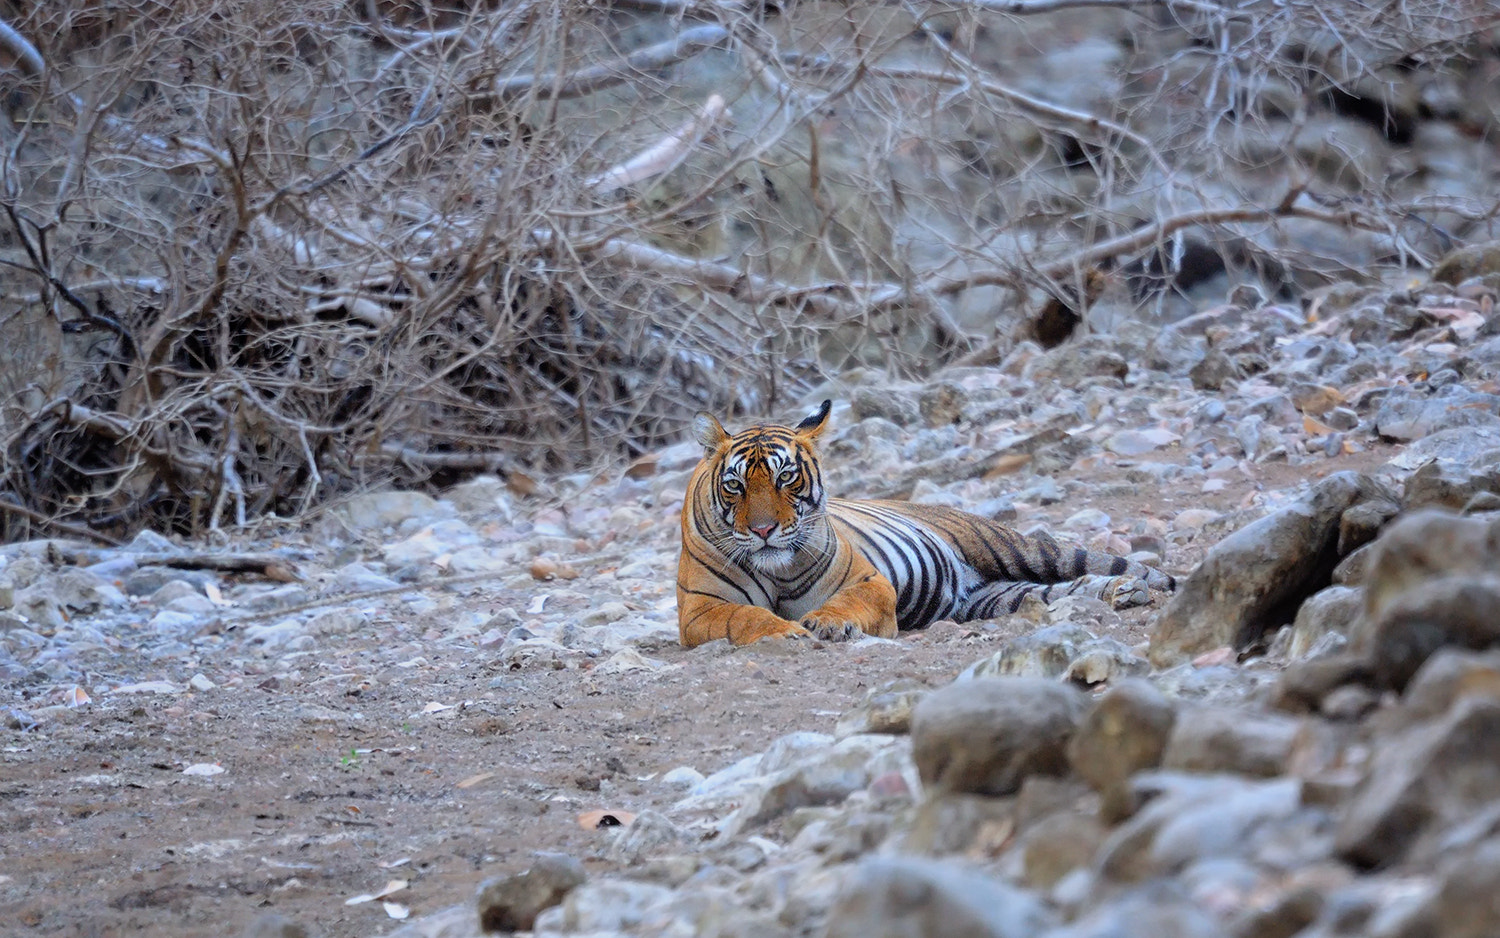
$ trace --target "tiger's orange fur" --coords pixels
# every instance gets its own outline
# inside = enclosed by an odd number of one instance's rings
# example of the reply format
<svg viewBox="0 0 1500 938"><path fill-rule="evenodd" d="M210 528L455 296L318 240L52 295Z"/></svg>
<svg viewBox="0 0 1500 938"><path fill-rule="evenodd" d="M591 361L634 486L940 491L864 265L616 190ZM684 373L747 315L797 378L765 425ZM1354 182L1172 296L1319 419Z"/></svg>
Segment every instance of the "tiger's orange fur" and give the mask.
<svg viewBox="0 0 1500 938"><path fill-rule="evenodd" d="M937 618L978 619L1012 611L1026 594L1038 591L1042 599L1084 591L1120 605L1144 602L1148 587L1172 589L1174 580L1161 572L1112 555L1062 547L1045 535L1026 536L994 521L950 508L895 501L829 499L823 489L816 443L827 427L831 403L825 401L820 411L794 427L760 424L731 436L711 414L699 413L694 430L706 453L690 480L682 517L683 543L678 572L679 636L687 648L723 637L740 645L769 637L842 639L859 632L889 638L900 628L921 628Z"/></svg>

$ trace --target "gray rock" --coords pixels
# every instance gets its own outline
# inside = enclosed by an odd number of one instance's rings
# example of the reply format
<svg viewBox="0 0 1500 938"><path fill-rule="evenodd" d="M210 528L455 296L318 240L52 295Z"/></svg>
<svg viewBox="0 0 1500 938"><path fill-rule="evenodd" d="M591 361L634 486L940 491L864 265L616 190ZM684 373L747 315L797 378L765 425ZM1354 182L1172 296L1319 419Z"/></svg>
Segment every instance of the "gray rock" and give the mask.
<svg viewBox="0 0 1500 938"><path fill-rule="evenodd" d="M630 824L617 832L605 853L610 860L623 866L641 862L644 858L666 852L676 852L694 839L659 812L651 810L642 810Z"/></svg>
<svg viewBox="0 0 1500 938"><path fill-rule="evenodd" d="M1062 811L1043 818L1024 831L1014 849L1020 852L1022 882L1031 889L1049 890L1068 873L1087 866L1103 842L1106 832L1099 820L1092 815L1074 811Z"/></svg>
<svg viewBox="0 0 1500 938"><path fill-rule="evenodd" d="M1423 722L1379 740L1365 779L1343 809L1336 832L1336 847L1343 857L1362 867L1383 866L1400 861L1425 836L1435 836L1447 825L1460 822L1490 803L1500 791L1500 700L1470 697L1459 700L1450 712L1438 720Z"/></svg>
<svg viewBox="0 0 1500 938"><path fill-rule="evenodd" d="M1124 782L1137 771L1158 767L1176 716L1176 709L1153 685L1141 680L1126 680L1110 688L1085 716L1069 743L1067 755L1073 770L1103 796L1105 817L1118 818L1125 813L1118 807Z"/></svg>
<svg viewBox="0 0 1500 938"><path fill-rule="evenodd" d="M918 405L921 416L928 426L937 427L958 423L969 398L968 392L958 383L945 380L934 380L923 387L918 398Z"/></svg>
<svg viewBox="0 0 1500 938"><path fill-rule="evenodd" d="M917 400L907 394L895 392L890 389L879 389L863 387L854 390L850 396L850 404L854 418L861 421L873 417L880 417L903 428L922 423L922 415Z"/></svg>
<svg viewBox="0 0 1500 938"><path fill-rule="evenodd" d="M1315 651L1326 651L1334 644L1343 645L1363 607L1363 598L1361 590L1345 586L1331 586L1310 596L1299 609L1293 623L1288 653L1291 658L1306 658ZM1337 636L1338 642L1330 642L1330 636Z"/></svg>
<svg viewBox="0 0 1500 938"><path fill-rule="evenodd" d="M541 912L561 903L568 893L586 880L586 874L581 863L569 855L540 853L531 867L523 872L491 879L480 886L476 900L480 926L487 932L504 932L530 930Z"/></svg>
<svg viewBox="0 0 1500 938"><path fill-rule="evenodd" d="M422 493L411 491L384 491L353 496L335 510L335 514L348 525L357 530L377 530L389 527L394 527L411 518L423 519L450 516L453 509Z"/></svg>
<svg viewBox="0 0 1500 938"><path fill-rule="evenodd" d="M1481 493L1500 493L1500 467L1493 466L1477 468L1444 459L1435 459L1419 467L1406 481L1403 505L1408 510L1425 507L1449 509L1456 512L1464 509Z"/></svg>
<svg viewBox="0 0 1500 938"><path fill-rule="evenodd" d="M1108 386L1117 386L1129 372L1129 363L1114 347L1114 340L1106 336L1092 335L1045 352L1032 358L1023 369L1023 378L1043 386L1054 382L1062 387L1073 389L1102 383Z"/></svg>
<svg viewBox="0 0 1500 938"><path fill-rule="evenodd" d="M960 680L1009 676L1054 678L1065 673L1069 666L1096 637L1089 630L1072 623L1046 627L1006 640L996 652L965 669L960 676Z"/></svg>
<svg viewBox="0 0 1500 938"><path fill-rule="evenodd" d="M673 891L664 886L620 878L608 878L587 881L568 892L561 904L540 913L535 924L535 931L605 932L636 928L672 900Z"/></svg>
<svg viewBox="0 0 1500 938"><path fill-rule="evenodd" d="M928 694L915 708L912 723L913 756L923 783L947 791L999 795L1014 792L1029 774L1061 775L1067 771L1066 745L1086 709L1086 698L1070 686L1037 678L981 678L953 684Z"/></svg>
<svg viewBox="0 0 1500 938"><path fill-rule="evenodd" d="M875 759L881 752L899 744L896 738L884 735L858 735L848 737L803 759L793 766L774 772L752 788L740 807L719 825L720 837L730 837L749 827L764 823L798 808L839 803L869 785L876 772ZM777 764L769 751L762 761L762 768Z"/></svg>
<svg viewBox="0 0 1500 938"><path fill-rule="evenodd" d="M1444 645L1481 649L1500 641L1500 620L1493 615L1500 601L1500 523L1428 510L1405 516L1390 526L1376 544L1364 592L1364 613L1354 631L1352 650L1367 657L1378 686L1400 689L1432 653Z"/></svg>
<svg viewBox="0 0 1500 938"><path fill-rule="evenodd" d="M1490 839L1464 855L1448 857L1441 872L1438 888L1406 926L1393 934L1393 938L1425 938L1430 935L1439 938L1491 938L1500 933L1500 903L1495 899L1500 893L1500 839Z"/></svg>
<svg viewBox="0 0 1500 938"><path fill-rule="evenodd" d="M1111 834L1096 858L1100 872L1116 882L1136 883L1180 871L1192 862L1222 857L1247 857L1253 853L1252 838L1269 825L1289 819L1301 808L1301 781L1289 778L1261 781L1249 781L1227 776L1184 776L1163 772L1138 774L1134 783L1162 785L1164 790Z"/></svg>
<svg viewBox="0 0 1500 938"><path fill-rule="evenodd" d="M1393 714L1394 728L1402 728L1443 717L1462 698L1472 696L1500 699L1500 651L1477 652L1446 647L1429 657L1407 686L1399 709Z"/></svg>
<svg viewBox="0 0 1500 938"><path fill-rule="evenodd" d="M1051 914L1036 897L964 866L932 860L905 858L871 858L851 869L828 916L827 938L1036 938L1054 923Z"/></svg>
<svg viewBox="0 0 1500 938"><path fill-rule="evenodd" d="M1393 389L1382 403L1374 418L1376 432L1384 439L1402 442L1417 440L1440 431L1462 428L1500 428L1500 396L1469 391L1458 385L1449 385L1432 397L1422 397L1407 388Z"/></svg>
<svg viewBox="0 0 1500 938"><path fill-rule="evenodd" d="M918 680L903 678L872 688L856 706L839 717L835 727L835 737L841 739L852 735L869 733L904 734L909 732L914 706L932 690Z"/></svg>
<svg viewBox="0 0 1500 938"><path fill-rule="evenodd" d="M930 793L917 804L909 823L898 839L900 852L926 856L942 856L968 851L979 841L992 833L998 833L1002 842L1015 831L1015 813L1013 800L968 794L955 794L938 791Z"/></svg>
<svg viewBox="0 0 1500 938"><path fill-rule="evenodd" d="M1458 284L1471 278L1500 272L1500 241L1488 241L1463 246L1455 249L1442 257L1432 269L1431 279L1438 283Z"/></svg>
<svg viewBox="0 0 1500 938"><path fill-rule="evenodd" d="M1193 772L1210 773L1220 772L1272 778L1285 772L1301 727L1301 721L1282 715L1227 708L1195 707L1180 710L1162 756L1162 768Z"/></svg>
<svg viewBox="0 0 1500 938"><path fill-rule="evenodd" d="M1291 621L1304 598L1326 585L1337 562L1340 516L1351 507L1369 501L1395 501L1389 492L1373 479L1353 472L1339 472L1318 483L1301 499L1226 538L1212 549L1203 562L1181 585L1154 629L1148 656L1155 666L1166 667L1213 648L1225 646L1244 647L1273 629Z"/></svg>
<svg viewBox="0 0 1500 938"><path fill-rule="evenodd" d="M1243 379L1245 375L1239 364L1222 350L1215 347L1209 347L1201 360L1194 364L1187 373L1195 389L1217 391L1226 385Z"/></svg>
<svg viewBox="0 0 1500 938"><path fill-rule="evenodd" d="M1199 903L1171 888L1164 886L1126 895L1091 912L1067 926L1048 933L1046 938L1223 938L1223 925L1202 909Z"/></svg>
<svg viewBox="0 0 1500 938"><path fill-rule="evenodd" d="M260 914L244 932L244 938L309 938L313 933L302 923L274 912Z"/></svg>

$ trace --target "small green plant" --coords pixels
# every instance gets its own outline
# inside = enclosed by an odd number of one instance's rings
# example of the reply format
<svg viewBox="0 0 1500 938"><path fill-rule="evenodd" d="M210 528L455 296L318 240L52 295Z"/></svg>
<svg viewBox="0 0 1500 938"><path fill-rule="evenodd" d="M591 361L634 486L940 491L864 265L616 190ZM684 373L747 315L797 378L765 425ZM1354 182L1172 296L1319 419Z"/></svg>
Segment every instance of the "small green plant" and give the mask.
<svg viewBox="0 0 1500 938"><path fill-rule="evenodd" d="M352 771L358 768L361 764L361 759L357 748L351 747L349 751L340 758L340 766L347 771Z"/></svg>

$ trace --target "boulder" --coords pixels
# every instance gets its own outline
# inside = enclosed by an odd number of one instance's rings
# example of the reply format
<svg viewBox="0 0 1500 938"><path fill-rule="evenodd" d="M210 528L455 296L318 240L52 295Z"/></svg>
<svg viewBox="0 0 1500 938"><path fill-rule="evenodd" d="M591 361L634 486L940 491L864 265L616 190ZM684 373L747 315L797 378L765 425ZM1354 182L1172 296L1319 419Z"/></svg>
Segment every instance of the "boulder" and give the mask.
<svg viewBox="0 0 1500 938"><path fill-rule="evenodd" d="M1299 500L1227 537L1211 550L1201 565L1182 583L1152 633L1149 656L1156 667L1168 667L1203 652L1223 646L1245 647L1275 628L1291 622L1303 599L1327 585L1339 559L1341 515L1352 507L1371 501L1394 502L1394 495L1374 479L1354 472L1340 472L1323 479Z"/></svg>
<svg viewBox="0 0 1500 938"><path fill-rule="evenodd" d="M1088 705L1085 696L1070 686L1040 678L982 678L955 683L930 693L914 709L912 723L913 756L924 784L941 790L1003 796L1016 791L1029 774L1063 775L1067 770L1066 746Z"/></svg>

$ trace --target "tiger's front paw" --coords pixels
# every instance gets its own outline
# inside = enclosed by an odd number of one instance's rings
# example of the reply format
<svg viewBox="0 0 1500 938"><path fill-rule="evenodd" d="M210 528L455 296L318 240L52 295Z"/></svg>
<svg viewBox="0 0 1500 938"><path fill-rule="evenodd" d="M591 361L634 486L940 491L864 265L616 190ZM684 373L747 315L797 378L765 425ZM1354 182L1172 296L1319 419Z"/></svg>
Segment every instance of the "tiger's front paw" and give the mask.
<svg viewBox="0 0 1500 938"><path fill-rule="evenodd" d="M815 637L811 632L798 623L789 621L785 621L763 631L749 641L756 641L768 639L772 640L793 642L810 641Z"/></svg>
<svg viewBox="0 0 1500 938"><path fill-rule="evenodd" d="M862 632L854 623L815 615L804 616L801 624L812 636L821 641L836 642L848 641L858 636Z"/></svg>

